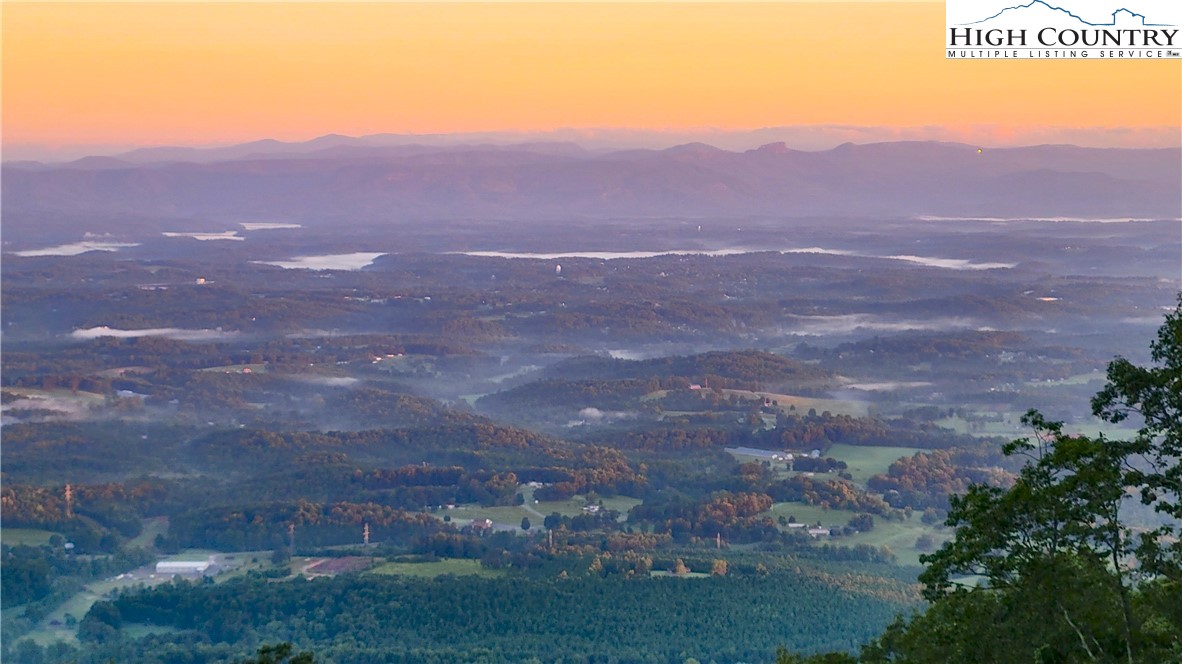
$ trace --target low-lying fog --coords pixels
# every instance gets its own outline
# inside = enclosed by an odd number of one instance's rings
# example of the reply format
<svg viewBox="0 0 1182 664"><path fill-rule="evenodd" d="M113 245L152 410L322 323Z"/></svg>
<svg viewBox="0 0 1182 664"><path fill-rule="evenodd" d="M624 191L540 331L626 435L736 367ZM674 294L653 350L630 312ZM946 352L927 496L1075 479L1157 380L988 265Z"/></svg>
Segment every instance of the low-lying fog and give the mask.
<svg viewBox="0 0 1182 664"><path fill-rule="evenodd" d="M104 337L129 338L156 336L182 341L204 341L224 339L236 336L238 332L221 330L169 328L121 329L103 326L81 329L76 329L69 334L71 338L81 340L90 340Z"/></svg>

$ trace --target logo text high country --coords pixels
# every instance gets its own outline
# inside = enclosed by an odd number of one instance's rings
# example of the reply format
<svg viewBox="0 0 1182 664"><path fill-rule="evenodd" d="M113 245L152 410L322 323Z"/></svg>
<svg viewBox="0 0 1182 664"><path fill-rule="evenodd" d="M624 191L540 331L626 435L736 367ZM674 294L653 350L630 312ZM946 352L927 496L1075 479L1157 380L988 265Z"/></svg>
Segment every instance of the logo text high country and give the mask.
<svg viewBox="0 0 1182 664"><path fill-rule="evenodd" d="M1124 29L1104 28L1080 29L1064 29L1048 27L1037 30L1019 29L987 29L964 27L949 27L949 37L948 46L975 47L1036 47L1171 47L1175 45L1179 29L1128 28Z"/></svg>

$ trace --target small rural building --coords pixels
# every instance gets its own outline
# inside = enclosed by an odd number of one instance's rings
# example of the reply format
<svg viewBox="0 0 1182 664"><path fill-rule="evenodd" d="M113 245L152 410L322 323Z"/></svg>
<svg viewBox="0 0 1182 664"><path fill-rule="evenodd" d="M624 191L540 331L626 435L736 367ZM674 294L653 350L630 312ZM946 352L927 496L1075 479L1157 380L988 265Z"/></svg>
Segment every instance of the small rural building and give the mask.
<svg viewBox="0 0 1182 664"><path fill-rule="evenodd" d="M492 520L485 518L487 519L479 519L471 521L471 528L475 531L481 532L482 531L491 531L493 524Z"/></svg>
<svg viewBox="0 0 1182 664"><path fill-rule="evenodd" d="M210 560L202 561L163 561L156 563L155 570L157 574L172 575L204 575L210 572L212 565Z"/></svg>

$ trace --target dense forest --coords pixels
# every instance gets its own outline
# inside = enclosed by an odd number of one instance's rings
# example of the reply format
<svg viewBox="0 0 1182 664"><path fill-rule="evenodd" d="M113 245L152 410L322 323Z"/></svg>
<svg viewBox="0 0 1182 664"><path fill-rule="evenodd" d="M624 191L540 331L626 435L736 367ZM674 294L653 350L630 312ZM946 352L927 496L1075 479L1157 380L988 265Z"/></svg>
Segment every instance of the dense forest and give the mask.
<svg viewBox="0 0 1182 664"><path fill-rule="evenodd" d="M779 644L792 643L803 649L850 648L869 635L868 627L889 618L897 609L897 604L785 571L759 576L713 576L706 578L633 580L582 574L555 580L441 578L432 582L370 577L279 583L248 581L204 587L178 583L96 606L82 623L82 636L105 645L94 648L96 662L104 656L153 662L154 653L171 641L196 645L191 661L207 661L226 649L217 645L280 640L312 645L326 661L349 662L544 661L681 662L690 657L731 661L766 659ZM150 623L190 632L188 637L173 636L140 643L120 643L117 630L124 623Z"/></svg>

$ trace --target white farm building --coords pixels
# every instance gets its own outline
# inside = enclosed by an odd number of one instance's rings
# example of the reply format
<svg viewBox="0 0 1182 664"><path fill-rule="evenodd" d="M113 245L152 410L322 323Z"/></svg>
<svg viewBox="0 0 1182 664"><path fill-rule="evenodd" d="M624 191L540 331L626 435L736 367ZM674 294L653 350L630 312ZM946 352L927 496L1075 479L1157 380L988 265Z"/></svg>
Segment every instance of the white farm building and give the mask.
<svg viewBox="0 0 1182 664"><path fill-rule="evenodd" d="M203 575L209 572L212 565L212 560L206 560L202 561L163 561L156 563L155 570L157 574L168 575Z"/></svg>

